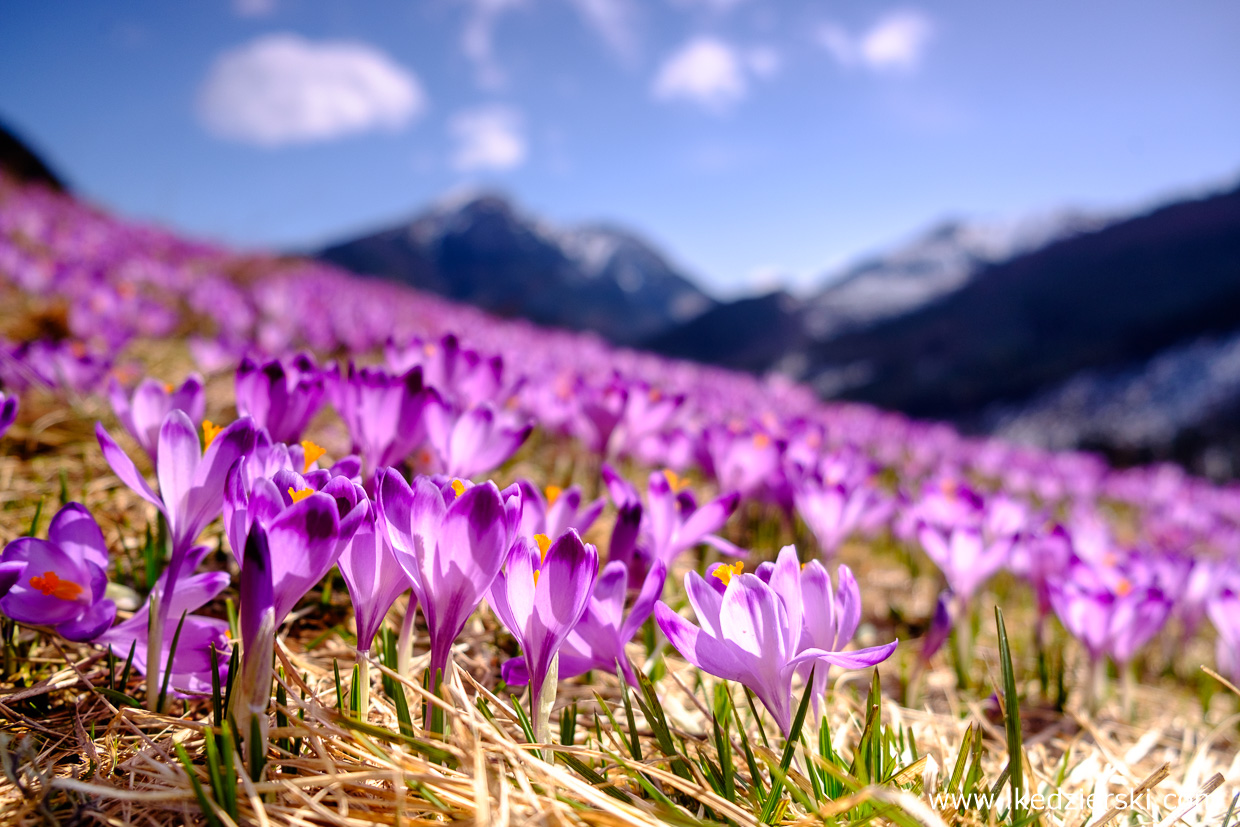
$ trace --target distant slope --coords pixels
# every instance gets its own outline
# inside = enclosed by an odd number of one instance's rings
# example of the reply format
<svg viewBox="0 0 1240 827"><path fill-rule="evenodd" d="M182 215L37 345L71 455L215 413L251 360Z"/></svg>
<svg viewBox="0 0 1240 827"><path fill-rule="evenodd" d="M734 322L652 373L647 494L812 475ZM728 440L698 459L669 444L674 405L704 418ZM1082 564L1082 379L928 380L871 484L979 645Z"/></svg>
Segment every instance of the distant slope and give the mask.
<svg viewBox="0 0 1240 827"><path fill-rule="evenodd" d="M1177 203L1090 233L1075 236L983 270L967 285L929 307L810 347L805 378L836 388L841 372L854 378L844 395L917 415L961 420L994 403L1024 400L1087 369L1143 361L1163 349L1193 338L1240 329L1240 189L1210 197Z"/></svg>
<svg viewBox="0 0 1240 827"><path fill-rule="evenodd" d="M66 187L62 180L28 145L4 124L0 121L0 167L23 182L40 183L57 191L65 191Z"/></svg>
<svg viewBox="0 0 1240 827"><path fill-rule="evenodd" d="M669 264L660 254L631 233L604 227L559 229L520 214L504 197L481 195L442 203L402 226L327 247L317 257L359 273L390 278L504 315L524 317L543 324L597 332L616 343L633 344L689 320L713 306L714 302Z"/></svg>
<svg viewBox="0 0 1240 827"><path fill-rule="evenodd" d="M784 292L774 293L721 304L680 326L643 342L641 347L674 358L685 358L753 372L762 372L791 352L804 347L803 309L795 298Z"/></svg>
<svg viewBox="0 0 1240 827"><path fill-rule="evenodd" d="M965 286L983 269L1059 240L1102 228L1108 220L1074 211L1063 211L1009 222L945 221L914 239L861 262L830 278L826 287L806 301L806 325L808 334L817 339L826 339L919 309Z"/></svg>

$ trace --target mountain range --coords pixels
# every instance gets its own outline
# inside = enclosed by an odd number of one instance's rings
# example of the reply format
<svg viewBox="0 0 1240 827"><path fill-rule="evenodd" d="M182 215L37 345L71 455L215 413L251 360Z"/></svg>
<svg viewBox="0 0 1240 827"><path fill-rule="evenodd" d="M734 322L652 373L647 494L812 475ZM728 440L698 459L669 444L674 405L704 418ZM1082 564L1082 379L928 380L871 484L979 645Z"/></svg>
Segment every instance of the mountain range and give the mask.
<svg viewBox="0 0 1240 827"><path fill-rule="evenodd" d="M631 346L685 322L713 307L717 303L670 265L663 255L629 232L600 225L568 229L555 227L525 214L499 195L479 194L444 199L402 226L328 246L317 257L361 274L391 278L505 316L520 316L545 325L597 332L614 342Z"/></svg>
<svg viewBox="0 0 1240 827"><path fill-rule="evenodd" d="M1052 448L1099 450L1120 463L1171 459L1215 478L1240 478L1240 187L1232 186L1127 214L1099 215L1066 211L1005 223L951 220L837 272L823 274L820 290L801 298L782 291L725 302L715 301L663 255L633 232L603 224L566 228L541 220L494 193L456 194L393 228L328 246L315 255L366 276L390 278L501 314L572 329L594 331L616 343L753 372L778 371L811 384L821 395L863 401L922 417L949 420L967 432L991 433ZM60 190L63 180L13 133L0 125L0 168Z"/></svg>
<svg viewBox="0 0 1240 827"><path fill-rule="evenodd" d="M754 372L779 371L811 384L822 396L847 398L1055 448L1091 448L1122 461L1175 460L1214 476L1240 476L1240 187L1127 214L1099 215L1069 210L1007 223L948 220L905 242L822 278L822 288L803 298L782 291L725 302L715 301L635 234L612 227L557 228L523 213L500 195L484 194L444 201L400 227L327 247L320 257L362 273L390 277L504 314L524 316L545 324L593 330L619 344Z"/></svg>

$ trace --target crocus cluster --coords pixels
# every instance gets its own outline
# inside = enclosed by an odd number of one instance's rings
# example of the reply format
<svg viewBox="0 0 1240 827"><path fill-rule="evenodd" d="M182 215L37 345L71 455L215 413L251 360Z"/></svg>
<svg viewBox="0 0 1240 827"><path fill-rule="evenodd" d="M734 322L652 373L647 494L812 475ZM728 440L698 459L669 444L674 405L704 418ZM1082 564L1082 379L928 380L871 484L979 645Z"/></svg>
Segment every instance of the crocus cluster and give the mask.
<svg viewBox="0 0 1240 827"><path fill-rule="evenodd" d="M361 280L320 263L236 253L123 222L57 193L17 184L0 174L0 277L14 294L68 309L62 321L28 341L0 342L0 434L16 416L17 394L36 387L71 400L101 391L108 377L129 373L125 349L133 342L184 334L202 373L171 387L153 378L107 390L119 422L150 461L129 452L101 424L98 443L117 476L164 517L171 543L167 571L149 606L149 635L114 626L161 662L179 618L188 653L228 648L211 624L191 621L210 601L219 578L201 580L199 541L220 514L236 561L245 571L248 547L271 582L271 622L277 628L322 573L338 564L352 595L362 651L402 591L431 632L432 683L450 669L452 644L478 605L539 599L512 573L590 554L581 538L605 507L574 489L514 482L504 467L536 429L594 453L591 462L635 463L646 469L644 493L609 465L602 476L614 510L606 561L591 583L572 581L575 624L536 646L529 616L503 621L532 648L504 667L510 683L546 681L541 664L555 660L560 677L597 667L635 676L627 643L651 611L684 654L750 680L778 720L784 721L788 680L854 662L837 653L851 635L851 608L834 620L834 638L784 595L788 552L771 569L718 568L689 586L698 626L655 607L669 569L699 543L742 560L719 532L736 510L809 528L823 557L834 555L850 539L895 541L923 551L948 586L933 626L936 636L978 601L988 580L1003 570L1028 585L1044 618L1058 617L1093 661L1133 662L1156 635L1175 640L1215 627L1220 668L1235 675L1236 597L1240 572L1240 486L1215 486L1168 465L1116 470L1088 453L1039 451L862 406L822 402L806 387L780 377L759 378L610 347L595 337L503 320L380 280ZM79 636L108 609L95 588L100 557L58 534L0 560L1 609L15 619ZM202 386L213 374L234 369L238 419L220 427L205 418ZM835 611L859 601L843 568L833 589L821 564L811 560L797 580L802 593L831 594ZM319 467L326 451L305 437L329 402L350 443L330 467ZM756 617L788 621L760 633L782 653L776 658L718 630L726 615L729 629L758 629ZM182 668L178 651L172 683L182 691L203 685ZM267 603L262 578L247 586L253 607ZM691 487L719 492L700 504ZM380 350L383 366L360 361ZM45 569L26 571L37 552Z"/></svg>

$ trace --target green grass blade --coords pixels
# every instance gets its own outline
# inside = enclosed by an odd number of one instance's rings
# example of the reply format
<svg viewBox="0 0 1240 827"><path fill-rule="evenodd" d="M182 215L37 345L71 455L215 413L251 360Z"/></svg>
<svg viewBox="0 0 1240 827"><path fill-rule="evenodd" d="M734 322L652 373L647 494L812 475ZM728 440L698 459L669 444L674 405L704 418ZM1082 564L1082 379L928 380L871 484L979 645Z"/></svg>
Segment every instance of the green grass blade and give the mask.
<svg viewBox="0 0 1240 827"><path fill-rule="evenodd" d="M1023 767L1023 749L1019 702L1010 648L1001 608L996 605L995 612L1003 685L1004 705L1012 798L1012 817L1014 821L1023 821L1025 817L1025 809L1020 803L1024 788Z"/></svg>

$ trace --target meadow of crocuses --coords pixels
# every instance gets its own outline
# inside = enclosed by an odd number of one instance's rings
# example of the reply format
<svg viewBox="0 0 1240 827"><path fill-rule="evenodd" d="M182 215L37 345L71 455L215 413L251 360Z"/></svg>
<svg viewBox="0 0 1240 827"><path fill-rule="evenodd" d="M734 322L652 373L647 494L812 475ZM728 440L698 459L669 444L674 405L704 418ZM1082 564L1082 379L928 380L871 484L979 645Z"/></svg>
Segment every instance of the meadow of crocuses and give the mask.
<svg viewBox="0 0 1240 827"><path fill-rule="evenodd" d="M5 508L32 525L6 520L0 582L9 701L0 695L12 767L3 806L12 820L96 815L148 823L314 822L439 817L518 818L516 800L540 817L597 822L960 821L965 810L874 803L889 793L913 799L976 774L930 763L901 727L863 706L856 743L830 739L831 710L858 699L841 674L882 665L883 689L910 707L989 695L992 606L1002 602L1001 665L1014 681L996 689L1018 758L1021 702L1140 720L1131 694L1144 684L1183 684L1187 695L1240 682L1240 487L1214 485L1167 466L1114 470L1091 454L1039 452L856 405L820 402L806 388L613 348L593 336L543 329L302 260L234 252L119 220L68 197L0 178L0 446L24 481ZM38 715L66 714L90 772L39 770ZM468 751L484 725L542 748L505 757L512 780L490 780ZM69 450L101 475L72 484L36 479L37 456ZM316 759L324 790L363 786L371 797L312 807L302 785ZM406 754L426 764L339 782L344 751L358 765ZM701 733L664 707L670 679L688 696ZM309 664L328 637L337 642L320 697ZM1017 794L1036 787L1016 759L994 783ZM44 436L67 421L94 430L70 445ZM905 592L940 596L885 608L893 573ZM1016 824L1036 819L1012 802L983 816ZM556 786L581 785L571 808L555 810ZM316 612L343 616L319 635ZM337 728L335 741L312 729L315 719ZM1192 659L1209 650L1212 678ZM452 773L484 782L454 789ZM881 594L865 577L885 570Z"/></svg>

